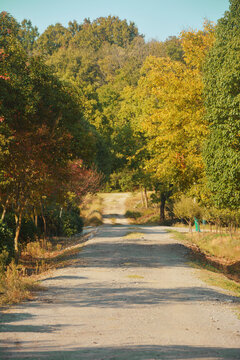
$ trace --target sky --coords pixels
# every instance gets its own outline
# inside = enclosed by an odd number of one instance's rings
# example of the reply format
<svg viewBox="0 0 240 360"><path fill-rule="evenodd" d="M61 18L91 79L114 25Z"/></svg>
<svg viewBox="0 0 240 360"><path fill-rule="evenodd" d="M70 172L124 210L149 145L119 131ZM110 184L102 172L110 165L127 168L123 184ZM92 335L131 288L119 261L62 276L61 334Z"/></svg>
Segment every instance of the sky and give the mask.
<svg viewBox="0 0 240 360"><path fill-rule="evenodd" d="M31 20L33 25L38 27L40 34L50 25L59 22L66 27L68 22L74 20L80 23L86 18L93 20L99 17L111 15L116 16L123 20L133 21L138 28L139 32L145 36L146 41L153 39L160 41L164 41L168 36L178 36L182 30L193 29L201 29L205 18L215 22L224 15L224 13L229 7L229 0L64 0L0 0L0 11L7 11L20 22L25 18Z"/></svg>

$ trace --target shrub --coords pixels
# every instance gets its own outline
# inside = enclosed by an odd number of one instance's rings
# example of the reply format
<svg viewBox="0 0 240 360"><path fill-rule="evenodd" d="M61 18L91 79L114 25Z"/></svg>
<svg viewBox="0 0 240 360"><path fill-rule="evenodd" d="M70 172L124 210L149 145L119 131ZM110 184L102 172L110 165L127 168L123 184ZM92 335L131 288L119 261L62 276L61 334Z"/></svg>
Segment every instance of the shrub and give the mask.
<svg viewBox="0 0 240 360"><path fill-rule="evenodd" d="M8 251L4 249L4 250L1 251L0 256L0 276L4 273L6 265L7 265L9 257L9 255Z"/></svg>
<svg viewBox="0 0 240 360"><path fill-rule="evenodd" d="M23 244L24 243L28 241L32 241L36 239L36 237L40 235L39 230L31 219L27 219L26 217L23 217L22 222L19 238L19 242ZM14 214L12 212L8 212L5 217L4 221L13 234L15 233L15 226L16 228L15 218Z"/></svg>
<svg viewBox="0 0 240 360"><path fill-rule="evenodd" d="M0 257L1 255L0 261L1 267L5 262L5 266L7 264L14 255L14 248L13 233L6 223L2 222L0 222Z"/></svg>
<svg viewBox="0 0 240 360"><path fill-rule="evenodd" d="M32 298L29 290L30 286L30 282L28 280L21 276L18 266L12 261L7 267L5 272L1 274L0 279L0 292L4 293L0 298L0 305L10 303L17 303L25 299Z"/></svg>
<svg viewBox="0 0 240 360"><path fill-rule="evenodd" d="M203 211L202 209L194 199L187 197L183 195L174 205L174 212L175 216L181 219L184 219L189 225L190 230L191 230L191 226L194 220L194 216L195 217L201 220Z"/></svg>
<svg viewBox="0 0 240 360"><path fill-rule="evenodd" d="M62 216L61 219L62 225L61 223L62 231L62 235L69 237L81 232L83 227L83 221L81 217L80 218L80 213L79 209L75 208L71 208L69 211L65 211Z"/></svg>
<svg viewBox="0 0 240 360"><path fill-rule="evenodd" d="M34 222L30 219L26 219L24 218L22 222L21 228L20 235L19 239L21 243L24 243L28 241L34 241L38 235L40 235L39 231L36 226Z"/></svg>
<svg viewBox="0 0 240 360"><path fill-rule="evenodd" d="M140 218L142 215L140 212L136 211L127 210L125 214L125 216L129 218L136 219Z"/></svg>
<svg viewBox="0 0 240 360"><path fill-rule="evenodd" d="M81 232L83 227L83 221L80 215L80 211L77 207L71 206L67 209L62 209L57 206L52 206L45 209L45 218L47 226L47 235L52 236L66 236L68 237L76 234ZM40 221L42 230L43 232L43 225L42 220Z"/></svg>

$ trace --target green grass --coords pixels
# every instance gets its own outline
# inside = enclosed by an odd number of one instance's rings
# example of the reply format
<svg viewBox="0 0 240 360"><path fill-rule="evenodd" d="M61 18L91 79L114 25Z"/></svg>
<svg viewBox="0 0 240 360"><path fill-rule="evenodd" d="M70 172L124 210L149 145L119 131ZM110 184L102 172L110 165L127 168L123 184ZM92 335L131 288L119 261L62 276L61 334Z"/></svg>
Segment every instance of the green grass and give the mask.
<svg viewBox="0 0 240 360"><path fill-rule="evenodd" d="M235 294L236 296L240 297L240 283L238 283L230 279L226 278L227 277L223 274L219 272L215 271L211 271L207 269L204 269L200 276L200 278L210 285L219 287L223 289L227 290ZM195 263L195 267L197 267L196 265Z"/></svg>
<svg viewBox="0 0 240 360"><path fill-rule="evenodd" d="M228 278L223 274L219 271L209 265L203 268L203 264L199 262L198 264L196 261L188 263L193 267L201 270L199 274L198 274L200 279L206 283L211 286L213 286L226 290L231 294L235 296L240 297L240 283L236 282L235 281ZM237 305L235 308L237 316L240 320L240 305Z"/></svg>

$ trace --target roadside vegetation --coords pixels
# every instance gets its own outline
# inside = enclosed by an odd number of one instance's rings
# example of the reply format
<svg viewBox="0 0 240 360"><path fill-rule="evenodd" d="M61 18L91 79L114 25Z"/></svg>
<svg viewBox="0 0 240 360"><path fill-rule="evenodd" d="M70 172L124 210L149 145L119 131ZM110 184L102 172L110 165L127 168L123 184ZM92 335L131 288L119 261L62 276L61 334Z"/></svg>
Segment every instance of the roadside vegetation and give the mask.
<svg viewBox="0 0 240 360"><path fill-rule="evenodd" d="M81 207L81 215L83 219L84 226L98 226L102 224L103 222L102 216L103 204L103 198L101 194L97 194L93 195L89 194L85 198L83 203Z"/></svg>
<svg viewBox="0 0 240 360"><path fill-rule="evenodd" d="M130 223L135 224L144 224L155 225L159 224L159 210L158 206L150 201L150 197L151 193L149 192L146 194L148 198L147 203L145 200L144 196L142 192L132 192L130 197L126 200L125 205L126 209L125 216L129 219Z"/></svg>
<svg viewBox="0 0 240 360"><path fill-rule="evenodd" d="M79 262L77 255L81 250L88 235L85 236L59 237L50 238L48 241L44 240L40 240L29 243L23 247L18 259L18 264L13 259L10 264L6 265L8 255L6 251L2 251L0 258L0 306L12 304L20 302L24 300L30 300L34 298L36 292L39 291L45 290L40 281L53 270L74 264L75 262Z"/></svg>
<svg viewBox="0 0 240 360"><path fill-rule="evenodd" d="M175 238L179 240L191 250L190 257L191 258L190 265L199 269L205 270L200 274L200 277L211 285L219 286L223 288L234 292L238 296L240 296L240 260L239 253L240 233L236 234L230 241L228 234L218 234L214 232L194 233L184 233L172 230L168 230L173 234Z"/></svg>

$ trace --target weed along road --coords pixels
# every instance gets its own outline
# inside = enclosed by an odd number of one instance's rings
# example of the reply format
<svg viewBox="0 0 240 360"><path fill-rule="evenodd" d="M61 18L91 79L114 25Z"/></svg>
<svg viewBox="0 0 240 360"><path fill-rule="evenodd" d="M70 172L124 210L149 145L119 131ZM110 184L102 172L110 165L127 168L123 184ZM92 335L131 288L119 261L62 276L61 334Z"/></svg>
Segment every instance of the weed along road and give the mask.
<svg viewBox="0 0 240 360"><path fill-rule="evenodd" d="M207 285L198 278L198 270L192 268L188 263L188 250L168 233L166 227L132 226L125 223L123 206L119 206L121 194L112 194L105 207L104 218L105 222L88 241L72 266L52 272L42 283L48 289L40 293L34 301L24 303L1 312L1 344L0 359L90 359L94 360L121 359L127 360L178 359L240 359L240 321L234 311L240 299L221 289Z"/></svg>

